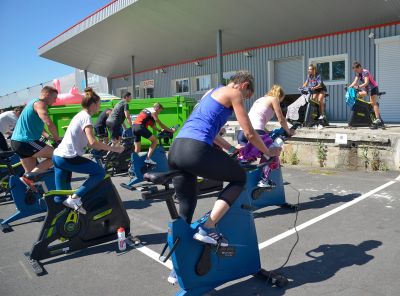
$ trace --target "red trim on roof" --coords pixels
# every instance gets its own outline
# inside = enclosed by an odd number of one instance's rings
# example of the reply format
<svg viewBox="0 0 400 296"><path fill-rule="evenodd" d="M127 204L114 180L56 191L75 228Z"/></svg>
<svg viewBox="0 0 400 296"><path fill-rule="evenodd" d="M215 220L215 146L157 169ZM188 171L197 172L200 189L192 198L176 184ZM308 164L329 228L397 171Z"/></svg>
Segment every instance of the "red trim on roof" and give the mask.
<svg viewBox="0 0 400 296"><path fill-rule="evenodd" d="M255 47L238 50L225 53L222 55L224 56L256 49L272 47L281 45L286 44L305 41L315 39L344 34L378 28L387 26L400 24L400 21L395 21L387 23L365 27L358 28L345 30L336 32L313 36L306 37L298 39L289 40L276 43L263 45ZM176 63L145 70L138 72L133 73L138 74L153 71L158 69L171 67L184 64L192 63L196 61L200 61L210 59L216 57L216 55L209 56L200 58ZM109 78L113 79L120 78L130 76L130 74L124 74L111 77Z"/></svg>
<svg viewBox="0 0 400 296"><path fill-rule="evenodd" d="M106 8L118 0L113 0L113 1L99 9L94 12L80 21L74 25L65 30L47 42L39 47L38 49L40 49L56 39L68 31L72 29L80 24L92 16L96 14L102 10Z"/></svg>

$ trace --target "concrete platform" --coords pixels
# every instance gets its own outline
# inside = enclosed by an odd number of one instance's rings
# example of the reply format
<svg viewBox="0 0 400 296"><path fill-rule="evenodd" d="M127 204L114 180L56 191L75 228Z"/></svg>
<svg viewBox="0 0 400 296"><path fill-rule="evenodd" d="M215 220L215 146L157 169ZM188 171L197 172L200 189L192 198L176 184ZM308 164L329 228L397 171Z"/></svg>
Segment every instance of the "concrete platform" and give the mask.
<svg viewBox="0 0 400 296"><path fill-rule="evenodd" d="M385 129L372 130L367 127L349 128L347 124L339 123L331 123L330 126L321 129L313 128L301 128L296 131L296 134L285 143L282 159L284 163L313 167L339 168L340 169L385 171L386 170L400 170L400 125L388 124ZM235 121L231 121L226 125L227 133L225 138L233 144L236 144L236 134L240 125ZM266 126L270 130L281 126L276 122L272 122Z"/></svg>

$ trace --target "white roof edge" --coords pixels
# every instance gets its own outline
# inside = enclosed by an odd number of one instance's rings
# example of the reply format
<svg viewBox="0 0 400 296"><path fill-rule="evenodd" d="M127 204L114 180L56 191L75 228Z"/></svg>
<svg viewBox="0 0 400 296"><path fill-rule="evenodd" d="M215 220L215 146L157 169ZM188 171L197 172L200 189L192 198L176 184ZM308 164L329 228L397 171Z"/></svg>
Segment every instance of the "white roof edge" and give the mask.
<svg viewBox="0 0 400 296"><path fill-rule="evenodd" d="M117 0L112 2L91 15L90 15L81 21L67 29L43 45L40 46L38 50L38 55L40 56L58 45L71 38L77 35L95 25L116 13L140 0Z"/></svg>

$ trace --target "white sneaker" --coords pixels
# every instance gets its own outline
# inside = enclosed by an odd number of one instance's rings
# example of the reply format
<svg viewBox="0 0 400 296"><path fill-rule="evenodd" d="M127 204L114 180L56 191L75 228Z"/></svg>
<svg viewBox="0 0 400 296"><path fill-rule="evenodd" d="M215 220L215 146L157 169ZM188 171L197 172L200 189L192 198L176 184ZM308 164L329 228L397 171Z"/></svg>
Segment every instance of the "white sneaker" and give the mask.
<svg viewBox="0 0 400 296"><path fill-rule="evenodd" d="M381 125L382 123L380 119L375 119L373 122L373 124L377 125Z"/></svg>
<svg viewBox="0 0 400 296"><path fill-rule="evenodd" d="M169 275L167 280L168 280L169 283L174 284L172 285L178 284L178 279L176 273L174 269L172 269Z"/></svg>
<svg viewBox="0 0 400 296"><path fill-rule="evenodd" d="M63 204L68 207L74 209L72 210L77 211L81 213L81 214L85 214L87 213L85 209L82 206L81 198L73 198L70 196L65 200L64 199Z"/></svg>
<svg viewBox="0 0 400 296"><path fill-rule="evenodd" d="M158 164L152 160L153 159L148 158L147 157L145 161L143 161L147 164L154 165Z"/></svg>
<svg viewBox="0 0 400 296"><path fill-rule="evenodd" d="M320 115L318 119L319 120L323 120L327 117L324 115Z"/></svg>
<svg viewBox="0 0 400 296"><path fill-rule="evenodd" d="M194 234L193 238L196 240L207 244L218 245L222 247L226 247L228 246L228 242L220 233L219 234L215 228L207 228L203 226L198 226L198 231Z"/></svg>

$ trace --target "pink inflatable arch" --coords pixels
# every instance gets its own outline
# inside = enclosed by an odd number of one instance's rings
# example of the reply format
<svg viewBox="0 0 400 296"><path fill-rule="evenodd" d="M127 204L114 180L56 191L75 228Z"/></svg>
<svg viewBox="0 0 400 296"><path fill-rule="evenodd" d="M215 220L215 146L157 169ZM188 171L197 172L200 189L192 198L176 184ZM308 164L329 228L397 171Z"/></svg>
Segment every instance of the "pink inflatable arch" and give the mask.
<svg viewBox="0 0 400 296"><path fill-rule="evenodd" d="M59 91L56 101L52 106L66 105L75 104L81 104L83 97L75 86L71 88L69 92L67 93L60 93L60 82L58 79L54 79L56 80L53 80L53 86Z"/></svg>

